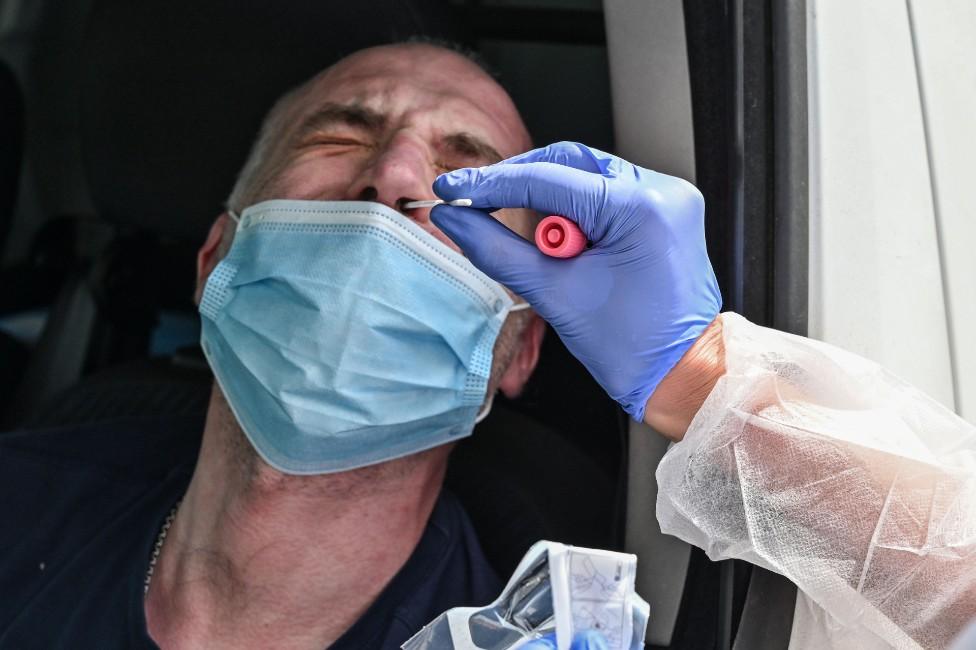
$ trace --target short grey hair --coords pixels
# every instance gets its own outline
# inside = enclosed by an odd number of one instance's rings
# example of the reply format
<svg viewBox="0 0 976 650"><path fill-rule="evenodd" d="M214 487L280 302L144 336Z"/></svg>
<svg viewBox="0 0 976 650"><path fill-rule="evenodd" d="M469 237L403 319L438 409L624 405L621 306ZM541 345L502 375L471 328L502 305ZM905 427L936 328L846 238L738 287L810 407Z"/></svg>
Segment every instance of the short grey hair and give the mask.
<svg viewBox="0 0 976 650"><path fill-rule="evenodd" d="M497 70L492 67L479 52L459 42L437 37L422 35L414 35L401 42L403 44L412 44L427 45L452 52L461 56L477 66L486 74L497 81L501 78Z"/></svg>
<svg viewBox="0 0 976 650"><path fill-rule="evenodd" d="M300 85L288 91L276 101L263 121L255 141L226 202L227 209L238 214L245 208L255 202L262 190L267 187L277 174L277 165L272 164L277 149L283 146L283 135L291 121L295 107L299 105L323 71Z"/></svg>
<svg viewBox="0 0 976 650"><path fill-rule="evenodd" d="M283 148L287 146L284 136L288 126L294 118L295 110L302 102L317 78L323 71L307 81L288 91L276 101L263 121L256 139L225 203L226 210L233 215L239 216L245 208L259 201L279 174L283 163L281 155ZM232 246L236 230L233 223L228 221L223 230L217 250L218 259L225 257Z"/></svg>

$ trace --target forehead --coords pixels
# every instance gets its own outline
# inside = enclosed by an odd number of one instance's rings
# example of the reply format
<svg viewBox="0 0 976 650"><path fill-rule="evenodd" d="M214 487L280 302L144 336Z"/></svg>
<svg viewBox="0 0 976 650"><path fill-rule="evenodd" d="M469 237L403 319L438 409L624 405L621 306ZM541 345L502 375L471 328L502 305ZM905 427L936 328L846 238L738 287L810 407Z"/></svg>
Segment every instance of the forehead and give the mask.
<svg viewBox="0 0 976 650"><path fill-rule="evenodd" d="M363 105L386 116L394 125L429 129L433 132L467 131L487 141L506 158L530 148L529 137L514 105L504 90L476 65L459 54L437 47L422 45L400 45L373 48L359 52L339 62L314 80L302 106L302 113L311 113L324 103Z"/></svg>

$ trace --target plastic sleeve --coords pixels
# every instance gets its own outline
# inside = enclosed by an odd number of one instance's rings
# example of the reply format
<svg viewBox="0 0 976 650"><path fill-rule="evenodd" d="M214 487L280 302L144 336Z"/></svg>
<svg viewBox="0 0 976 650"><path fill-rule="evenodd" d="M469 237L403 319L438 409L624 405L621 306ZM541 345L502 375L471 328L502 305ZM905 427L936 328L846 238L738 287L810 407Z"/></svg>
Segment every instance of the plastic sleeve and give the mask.
<svg viewBox="0 0 976 650"><path fill-rule="evenodd" d="M945 648L976 613L976 428L943 406L874 363L824 343L756 326L736 314L723 314L727 374L720 379L691 424L683 440L672 447L659 464L657 514L662 530L703 548L713 560L737 557L787 576L841 626L865 628L896 648Z"/></svg>

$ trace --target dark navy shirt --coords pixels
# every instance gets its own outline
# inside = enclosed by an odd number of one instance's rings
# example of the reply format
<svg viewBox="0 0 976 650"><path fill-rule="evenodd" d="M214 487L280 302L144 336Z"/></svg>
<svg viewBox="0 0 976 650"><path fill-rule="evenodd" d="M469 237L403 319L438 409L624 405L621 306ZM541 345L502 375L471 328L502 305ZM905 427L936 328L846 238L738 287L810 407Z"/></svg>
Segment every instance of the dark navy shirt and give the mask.
<svg viewBox="0 0 976 650"><path fill-rule="evenodd" d="M157 648L147 634L143 605L143 584L151 551L165 517L187 489L199 448L202 425L198 419L118 421L96 426L0 434L0 649L61 648ZM442 493L421 540L411 557L361 619L331 647L337 649L394 649L444 610L452 607L487 604L499 594L502 585L483 555L467 516L453 495Z"/></svg>

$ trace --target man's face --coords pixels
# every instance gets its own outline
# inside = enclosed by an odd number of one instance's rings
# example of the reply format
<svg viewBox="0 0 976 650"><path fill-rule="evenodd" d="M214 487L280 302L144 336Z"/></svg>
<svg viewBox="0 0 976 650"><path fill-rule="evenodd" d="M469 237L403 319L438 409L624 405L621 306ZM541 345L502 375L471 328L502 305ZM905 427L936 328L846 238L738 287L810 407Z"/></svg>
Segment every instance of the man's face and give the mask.
<svg viewBox="0 0 976 650"><path fill-rule="evenodd" d="M506 93L476 65L451 51L424 45L400 45L374 48L354 54L317 77L290 110L288 124L273 153L268 180L259 187L256 199L275 198L327 200L368 200L383 203L406 214L433 235L456 250L456 246L429 221L429 209L403 210L406 201L433 198L431 186L437 175L456 168L487 165L530 148L530 140L518 114ZM522 210L504 210L496 216L524 236L531 236L530 219Z"/></svg>
<svg viewBox="0 0 976 650"><path fill-rule="evenodd" d="M364 200L379 202L402 212L455 251L459 248L429 220L429 209L404 210L403 202L433 198L432 183L440 173L461 167L486 165L528 150L532 143L517 111L505 91L470 60L445 49L423 45L400 45L372 48L347 57L306 84L285 108L284 127L276 132L261 171L238 209L267 199ZM508 397L518 394L535 367L544 328L541 319L528 312L510 314L496 341L488 395L500 388ZM234 225L222 215L198 256L197 301ZM530 240L536 219L530 211L514 209L495 212L495 217Z"/></svg>

